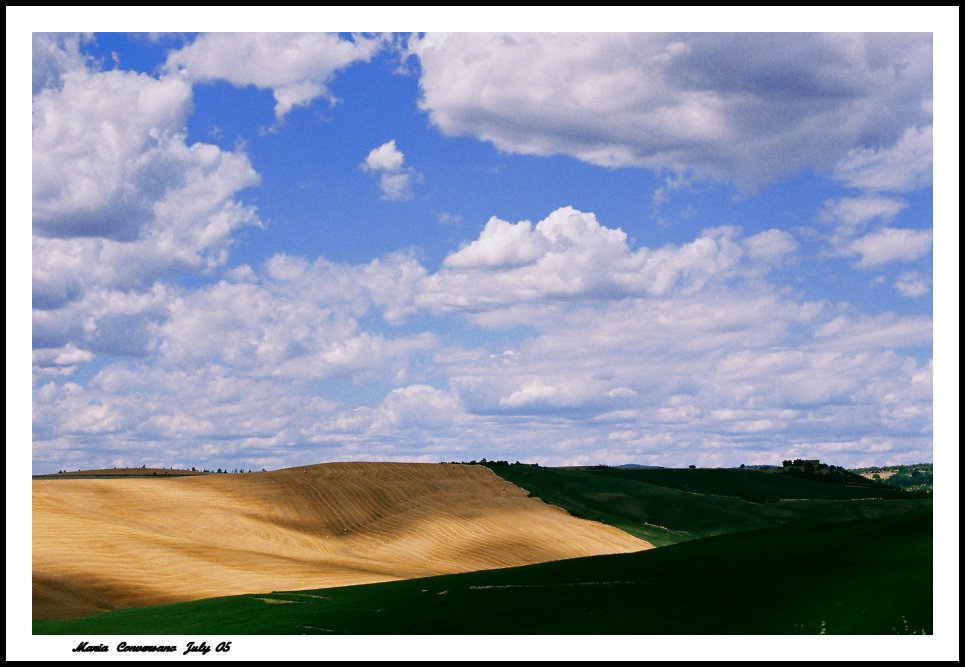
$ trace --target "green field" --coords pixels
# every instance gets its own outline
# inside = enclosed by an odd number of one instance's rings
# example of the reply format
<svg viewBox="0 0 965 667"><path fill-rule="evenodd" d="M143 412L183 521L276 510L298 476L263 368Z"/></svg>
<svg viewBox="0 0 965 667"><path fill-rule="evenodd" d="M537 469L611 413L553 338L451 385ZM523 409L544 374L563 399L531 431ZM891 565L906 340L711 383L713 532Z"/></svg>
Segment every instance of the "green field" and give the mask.
<svg viewBox="0 0 965 667"><path fill-rule="evenodd" d="M932 633L932 515L927 510L905 516L849 522L789 526L702 539L644 552L559 561L523 567L333 589L239 596L120 611L65 621L33 621L34 634L439 634L903 634Z"/></svg>
<svg viewBox="0 0 965 667"><path fill-rule="evenodd" d="M898 489L838 484L755 470L725 469L630 469L608 468L549 468L524 465L489 465L491 470L505 479L529 491L531 495L563 508L578 517L610 524L659 547L703 537L785 525L878 518L917 512L931 507L931 500L908 498Z"/></svg>

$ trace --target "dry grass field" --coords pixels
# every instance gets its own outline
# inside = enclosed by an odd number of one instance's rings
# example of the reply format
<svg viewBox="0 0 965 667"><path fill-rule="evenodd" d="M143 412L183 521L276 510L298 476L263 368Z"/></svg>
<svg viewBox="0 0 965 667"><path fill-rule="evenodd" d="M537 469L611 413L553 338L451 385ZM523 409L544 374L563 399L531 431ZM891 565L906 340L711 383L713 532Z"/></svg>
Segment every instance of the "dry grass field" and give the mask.
<svg viewBox="0 0 965 667"><path fill-rule="evenodd" d="M513 566L574 557L644 550L652 545L608 526L575 518L528 495L481 466L428 464L334 463L259 473L168 478L34 480L33 485L33 618L69 618L115 609L241 593L330 587Z"/></svg>

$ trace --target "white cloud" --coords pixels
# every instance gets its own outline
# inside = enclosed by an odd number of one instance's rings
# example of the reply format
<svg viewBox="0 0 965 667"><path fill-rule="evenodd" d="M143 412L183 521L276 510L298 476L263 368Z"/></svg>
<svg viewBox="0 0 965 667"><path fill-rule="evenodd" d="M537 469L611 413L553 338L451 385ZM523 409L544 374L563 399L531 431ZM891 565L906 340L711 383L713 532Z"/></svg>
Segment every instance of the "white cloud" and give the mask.
<svg viewBox="0 0 965 667"><path fill-rule="evenodd" d="M363 169L370 171L398 171L403 167L404 161L404 154L398 150L394 139L393 139L370 151L368 155L362 164Z"/></svg>
<svg viewBox="0 0 965 667"><path fill-rule="evenodd" d="M451 214L447 212L442 212L437 216L437 220L440 225L448 226L449 225L455 225L459 224L462 220L462 216L455 214Z"/></svg>
<svg viewBox="0 0 965 667"><path fill-rule="evenodd" d="M404 376L410 356L434 347L434 338L429 334L423 333L393 338L361 330L356 319L367 311L372 303L357 268L336 265L320 259L313 263L283 255L276 255L266 262L265 274L260 281L220 282L171 299L167 306L168 318L156 329L158 351L165 363L179 366L213 362L224 364L239 371L265 376L323 379L329 377L345 375L368 380Z"/></svg>
<svg viewBox="0 0 965 667"><path fill-rule="evenodd" d="M561 388L544 382L538 378L528 381L509 395L499 398L499 406L514 408L527 406L535 404L548 404L557 406L578 404L581 402L579 394L574 395L570 388Z"/></svg>
<svg viewBox="0 0 965 667"><path fill-rule="evenodd" d="M611 398L632 398L638 396L637 392L630 388L626 387L617 387L607 392L607 396Z"/></svg>
<svg viewBox="0 0 965 667"><path fill-rule="evenodd" d="M153 205L169 188L178 186L179 170L170 166L172 148L182 140L176 133L182 128L191 98L190 86L175 79L159 81L147 76L118 71L98 73L77 70L63 74L62 87L44 89L34 98L33 165L34 229L51 236L96 236L126 240L136 239L144 225L153 218ZM138 180L156 184L153 189L138 187Z"/></svg>
<svg viewBox="0 0 965 667"><path fill-rule="evenodd" d="M929 286L925 279L916 271L902 273L895 282L894 286L902 296L911 298L923 296L929 292Z"/></svg>
<svg viewBox="0 0 965 667"><path fill-rule="evenodd" d="M63 74L68 71L82 69L86 66L86 59L80 52L80 45L91 38L87 35L67 33L42 33L34 32L32 36L32 93L35 95L45 89L59 89L63 84Z"/></svg>
<svg viewBox="0 0 965 667"><path fill-rule="evenodd" d="M901 348L928 345L931 336L930 319L889 316L874 318L833 318L828 305L796 303L774 294L750 295L743 286L690 295L570 303L550 317L535 309L517 321L540 331L514 347L511 364L503 363L503 355L452 355L440 361L470 415L513 415L513 422L502 424L529 448L543 449L558 462L587 463L603 460L677 465L684 456L706 465L733 464L753 455L755 462L774 463L773 437L806 445L844 462L864 456L863 447L825 449L825 434L889 433L892 457L927 448L931 385L912 380L923 372L913 359L897 353ZM553 427L581 442L582 452L532 441ZM489 443L505 436L492 434Z"/></svg>
<svg viewBox="0 0 965 667"><path fill-rule="evenodd" d="M302 385L263 378L251 378L220 365L206 365L182 369L168 369L145 364L113 364L100 371L87 385L45 383L35 390L34 414L36 458L41 465L51 456L63 456L61 448L48 449L47 443L68 442L72 447L86 450L87 463L102 466L151 463L222 466L245 462L247 467L275 466L295 460L306 435L335 415L337 405L307 393ZM304 462L318 462L316 454ZM213 441L220 443L214 447L206 446Z"/></svg>
<svg viewBox="0 0 965 667"><path fill-rule="evenodd" d="M157 342L156 326L167 318L168 304L175 290L158 282L144 290L125 290L97 287L87 288L80 296L57 308L35 308L33 312L33 343L35 348L50 348L74 345L93 353L120 356L146 357L155 350Z"/></svg>
<svg viewBox="0 0 965 667"><path fill-rule="evenodd" d="M835 225L840 233L846 235L853 234L868 222L880 222L887 223L893 220L907 206L907 202L897 199L875 195L842 198L824 201L818 217L820 221Z"/></svg>
<svg viewBox="0 0 965 667"><path fill-rule="evenodd" d="M77 49L84 36L34 38L34 444L39 466L140 463L271 467L336 458L520 458L555 463L641 462L675 464L683 457L705 465L772 456L775 436L795 451L852 463L874 451L900 457L930 451L931 365L915 359L931 342L931 318L859 314L767 285L766 271L799 247L793 235L774 228L746 237L735 227L710 228L685 241L654 248L635 246L623 230L601 224L592 213L561 207L538 222L492 220L432 273L411 254L397 253L354 266L279 254L259 266L237 265L201 289L166 283L179 272L220 270L239 228L260 224L256 212L236 196L259 179L245 153L185 141L192 82L221 80L273 90L279 122L296 106L331 97L331 75L376 53L380 40L311 35L206 35L172 55L161 77L98 70ZM505 37L469 34L413 40L422 65L423 106L443 132L486 138L504 150L543 155L564 153L595 164L671 170L654 201L701 176L753 186L806 166L827 170L863 194L827 202L824 214L865 266L912 260L929 252L930 231L864 228L893 222L906 203L875 192L904 192L930 183L930 112L917 102L929 91L928 36L529 35ZM385 199L409 199L418 176L392 139L368 154L362 168L378 176ZM927 277L906 271L893 284L906 297L927 293Z"/></svg>
<svg viewBox="0 0 965 667"><path fill-rule="evenodd" d="M481 311L522 304L581 298L620 298L631 295L663 296L674 292L694 292L744 275L757 274L797 247L789 233L772 229L742 240L736 227L705 229L695 241L678 246L630 249L626 232L601 225L595 215L564 206L534 225L529 220L512 223L491 217L478 238L445 258L441 271L426 278L418 291L411 294L413 308L442 312L467 309ZM397 304L406 300L399 294Z"/></svg>
<svg viewBox="0 0 965 667"><path fill-rule="evenodd" d="M414 176L414 172L400 172L398 173L381 173L379 182L382 198L388 201L404 201L413 198L412 187Z"/></svg>
<svg viewBox="0 0 965 667"><path fill-rule="evenodd" d="M927 317L898 317L892 314L853 318L841 315L818 327L814 332L814 345L815 349L853 352L896 349L930 345L932 338L932 320Z"/></svg>
<svg viewBox="0 0 965 667"><path fill-rule="evenodd" d="M908 201L881 195L880 192L906 192L930 186L932 181L932 126L921 129L913 126L907 129L892 147L854 148L836 165L834 177L847 186L864 190L863 195L824 201L818 216L819 221L835 225L829 240L835 255L862 255L858 267L876 266L896 261L912 261L926 254L931 243L931 231L900 229L886 227L908 206ZM869 224L876 224L880 229L860 238L855 238L866 232Z"/></svg>
<svg viewBox="0 0 965 667"><path fill-rule="evenodd" d="M926 187L932 184L932 148L933 134L932 125L923 128L909 127L893 146L874 148L855 148L836 165L835 177L851 187L874 191L905 192Z"/></svg>
<svg viewBox="0 0 965 667"><path fill-rule="evenodd" d="M351 40L327 33L208 33L200 36L191 44L170 53L165 66L168 71L175 71L192 81L210 81L225 80L237 86L253 85L261 89L271 89L276 100L275 115L279 121L296 106L307 105L320 96L334 102L327 85L336 72L358 62L368 62L383 46L382 39L354 36Z"/></svg>
<svg viewBox="0 0 965 667"><path fill-rule="evenodd" d="M864 267L877 266L897 261L908 262L916 260L928 253L932 244L932 231L925 230L886 228L855 240L851 243L850 248L853 252L862 255L857 266Z"/></svg>
<svg viewBox="0 0 965 667"><path fill-rule="evenodd" d="M801 302L766 285L766 267L797 248L792 236L774 229L744 238L736 227L707 228L688 244L632 249L624 231L602 226L594 215L565 206L537 223L491 220L475 240L456 251L432 274L410 254L396 253L358 266L277 254L256 269L246 265L233 268L217 283L191 290L159 284L126 293L110 287L88 288L62 309L35 312L35 457L38 468L69 468L77 450L86 450L85 466L151 463L262 468L339 459L465 460L483 457L562 464L635 462L669 466L688 459L701 466L773 461L776 436L801 451L846 464L865 455L868 434L889 442L889 456L901 457L928 447L931 395L927 369L901 351L930 343L930 318L845 316L827 303ZM67 382L59 375L105 350L116 357L124 349L133 359L111 360L84 384ZM484 334L468 349L457 330L507 326L510 342ZM829 445L827 432L841 436Z"/></svg>
<svg viewBox="0 0 965 667"><path fill-rule="evenodd" d="M863 445L827 447L827 431L854 442L872 432L890 440L892 456L927 447L931 394L926 369L896 352L903 347L929 344L930 319L893 317L832 317L828 305L799 303L766 291L755 293L742 284L697 293L564 303L548 318L540 308L518 310L517 319L533 331L511 348L467 350L450 338L445 349L416 333L390 339L361 329L355 316L370 307L361 275L392 283L396 271L337 265L280 257L268 263L256 282L221 283L171 299L170 318L154 330L159 344L148 361L110 364L84 385L37 382L34 398L38 466L64 467L77 446L88 450L87 464L114 465L158 460L189 465L269 467L337 458L444 460L489 457L563 463L638 462L675 465L683 457L705 466L777 459L766 439L778 434L802 450L825 452L844 464L863 455ZM374 408L338 393L319 396L318 381L347 373L368 393L383 382L390 385ZM79 345L38 352L38 363L71 363L87 357ZM434 352L433 375L450 386L439 390L420 377L418 356Z"/></svg>
<svg viewBox="0 0 965 667"><path fill-rule="evenodd" d="M550 240L543 234L534 234L530 221L523 221L514 225L492 216L485 226L478 239L456 252L446 257L444 262L446 266L458 268L476 268L518 266L532 263L544 254L550 246Z"/></svg>
<svg viewBox="0 0 965 667"><path fill-rule="evenodd" d="M797 243L791 234L782 230L774 229L769 229L744 239L743 244L749 257L769 261L775 261L797 250Z"/></svg>
<svg viewBox="0 0 965 667"><path fill-rule="evenodd" d="M246 155L201 143L185 144L185 122L192 105L190 85L174 77L157 78L126 71L96 71L95 64L77 55L78 38L38 36L34 39L35 55L46 68L33 99L33 336L36 372L68 374L97 355L146 357L154 352L159 341L158 328L168 317L168 305L177 290L158 281L178 271L203 272L223 265L237 229L260 224L254 209L237 201L237 192L259 181Z"/></svg>
<svg viewBox="0 0 965 667"><path fill-rule="evenodd" d="M701 34L615 33L429 34L410 40L410 51L421 62L421 106L444 134L477 137L509 152L538 155L564 154L605 167L638 166L736 182L748 188L778 179L807 167L828 171L845 159L844 171L863 168L863 159L847 153L859 145L873 151L895 144L907 128L928 125L931 117L925 101L931 98L931 35L922 34ZM855 175L854 182L877 180Z"/></svg>
<svg viewBox="0 0 965 667"><path fill-rule="evenodd" d="M75 371L78 364L90 361L94 358L94 354L89 351L79 348L71 342L59 348L34 348L33 353L33 362L35 371L43 374L70 375Z"/></svg>
<svg viewBox="0 0 965 667"><path fill-rule="evenodd" d="M397 147L394 138L371 150L359 167L365 171L379 174L379 181L382 198L389 201L399 201L412 199L412 189L413 182L421 179L421 175L412 168L405 165L405 156Z"/></svg>
<svg viewBox="0 0 965 667"><path fill-rule="evenodd" d="M185 120L191 108L191 88L183 81L121 71L100 72L89 69L88 63L69 54L61 59L64 69L33 97L33 260L34 306L48 309L80 297L86 290L101 287L133 288L149 286L154 279L173 269L204 270L224 264L235 230L260 223L254 209L234 199L237 192L258 182L258 177L244 154L200 143L185 144ZM41 42L48 55L53 42Z"/></svg>
<svg viewBox="0 0 965 667"><path fill-rule="evenodd" d="M457 396L449 392L439 390L428 385L412 385L391 390L377 410L375 419L372 423L371 430L391 432L395 429L434 428L449 426L463 418L463 409Z"/></svg>

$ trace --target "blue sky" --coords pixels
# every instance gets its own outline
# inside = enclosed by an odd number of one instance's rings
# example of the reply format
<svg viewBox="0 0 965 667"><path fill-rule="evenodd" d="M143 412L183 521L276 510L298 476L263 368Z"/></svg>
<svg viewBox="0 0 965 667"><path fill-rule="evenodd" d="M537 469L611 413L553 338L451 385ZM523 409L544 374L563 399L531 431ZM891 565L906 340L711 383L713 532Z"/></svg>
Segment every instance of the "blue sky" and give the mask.
<svg viewBox="0 0 965 667"><path fill-rule="evenodd" d="M728 465L774 463L796 455L851 466L932 460L933 344L932 40L929 33L743 34L191 34L174 36L112 33L33 37L33 471L136 465L272 468L333 460L536 460L546 464Z"/></svg>

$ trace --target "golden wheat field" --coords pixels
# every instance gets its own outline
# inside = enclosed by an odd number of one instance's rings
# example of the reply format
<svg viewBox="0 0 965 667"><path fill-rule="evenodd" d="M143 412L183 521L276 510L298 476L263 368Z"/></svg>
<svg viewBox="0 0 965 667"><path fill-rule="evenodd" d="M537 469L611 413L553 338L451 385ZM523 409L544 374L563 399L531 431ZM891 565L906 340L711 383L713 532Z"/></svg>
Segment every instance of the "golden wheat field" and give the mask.
<svg viewBox="0 0 965 667"><path fill-rule="evenodd" d="M33 481L33 618L70 618L107 610L233 594L328 587L522 565L565 558L642 550L653 546L611 527L573 517L560 509L543 503L481 466L441 464L331 463L259 473L168 478L39 480Z"/></svg>

